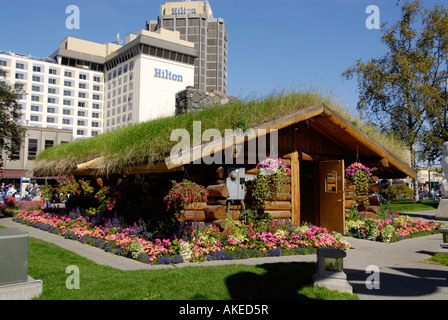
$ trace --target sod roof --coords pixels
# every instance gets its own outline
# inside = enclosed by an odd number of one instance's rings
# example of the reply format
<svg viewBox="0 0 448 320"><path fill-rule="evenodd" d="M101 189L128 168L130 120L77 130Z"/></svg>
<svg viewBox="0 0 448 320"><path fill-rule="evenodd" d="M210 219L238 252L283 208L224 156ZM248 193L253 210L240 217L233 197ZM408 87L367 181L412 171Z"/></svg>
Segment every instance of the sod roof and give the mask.
<svg viewBox="0 0 448 320"><path fill-rule="evenodd" d="M308 109L318 106L325 106L327 112L332 112L345 123L344 127L354 128L369 140L368 145L379 150L378 154L386 155L388 159L399 164L398 169L408 175L415 175L408 165L409 161L407 149L399 140L381 133L373 126L365 123L345 110L344 106L338 103L330 96L310 90L298 92L281 93L258 99L253 99L246 102L237 102L202 110L198 112L158 119L125 127L94 137L56 146L46 149L38 155L34 164L33 171L35 176L54 176L72 173L82 166L86 167L97 166L96 174L116 173L133 166L156 166L169 160L170 151L179 142L169 139L174 129L186 129L193 139L193 121L201 121L201 131L211 128L219 130L223 135L226 129L236 129L242 126L246 128L270 128L275 123L282 123L302 110L305 115ZM190 141L191 147L194 141Z"/></svg>

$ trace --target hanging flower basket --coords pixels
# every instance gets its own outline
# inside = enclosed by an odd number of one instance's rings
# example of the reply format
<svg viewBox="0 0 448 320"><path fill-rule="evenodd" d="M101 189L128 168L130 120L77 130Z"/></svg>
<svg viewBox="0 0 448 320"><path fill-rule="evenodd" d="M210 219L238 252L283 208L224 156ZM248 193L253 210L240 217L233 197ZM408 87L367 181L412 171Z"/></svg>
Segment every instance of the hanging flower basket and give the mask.
<svg viewBox="0 0 448 320"><path fill-rule="evenodd" d="M369 206L369 183L371 175L370 169L361 163L359 162L355 162L345 169L346 177L349 186L351 182L354 187L354 191L360 203L366 208Z"/></svg>
<svg viewBox="0 0 448 320"><path fill-rule="evenodd" d="M167 206L167 211L173 212L175 216L178 217L187 210L201 210L205 208L208 194L206 188L191 181L184 180L178 183L173 180L173 186L170 190L168 194L164 197L164 201Z"/></svg>
<svg viewBox="0 0 448 320"><path fill-rule="evenodd" d="M273 159L269 158L257 164L256 168L258 169L257 177L252 187L251 192L257 206L262 207L267 203L271 202L276 200L279 193L282 193L287 183L287 176L290 170L282 159Z"/></svg>

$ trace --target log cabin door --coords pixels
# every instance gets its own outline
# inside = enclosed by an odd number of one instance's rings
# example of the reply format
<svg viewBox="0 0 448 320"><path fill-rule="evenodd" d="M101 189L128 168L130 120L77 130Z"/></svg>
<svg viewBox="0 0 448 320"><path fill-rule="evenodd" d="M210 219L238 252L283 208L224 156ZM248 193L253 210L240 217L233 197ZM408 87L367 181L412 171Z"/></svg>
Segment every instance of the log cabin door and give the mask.
<svg viewBox="0 0 448 320"><path fill-rule="evenodd" d="M323 161L319 163L319 187L320 209L320 226L327 228L330 231L335 231L344 234L345 230L345 203L344 189L345 185L344 176L344 160L334 160L330 161Z"/></svg>

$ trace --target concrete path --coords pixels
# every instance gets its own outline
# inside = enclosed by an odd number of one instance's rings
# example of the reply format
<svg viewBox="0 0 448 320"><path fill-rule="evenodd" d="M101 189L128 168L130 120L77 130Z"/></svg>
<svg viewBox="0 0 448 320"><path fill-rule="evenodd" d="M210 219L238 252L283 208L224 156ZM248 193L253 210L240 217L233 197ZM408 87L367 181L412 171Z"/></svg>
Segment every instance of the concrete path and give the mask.
<svg viewBox="0 0 448 320"><path fill-rule="evenodd" d="M441 250L442 234L405 240L389 244L351 238L346 238L352 246L344 260L344 270L354 291L361 300L400 300L404 299L431 300L448 300L448 267L430 263L422 262ZM17 228L27 231L31 237L37 238L57 245L65 249L72 251L97 263L124 270L175 268L222 265L227 264L240 264L253 265L267 263L296 262L305 261L316 261L316 255L278 257L228 261L217 261L197 263L184 263L173 265L152 266L106 252L100 249L71 240L14 222L9 218L0 219L0 225L10 228ZM425 219L431 219L432 212L414 213L414 217ZM370 279L379 280L379 286L374 286L369 282L371 289L365 282ZM366 271L369 266L374 266L380 272L373 274Z"/></svg>

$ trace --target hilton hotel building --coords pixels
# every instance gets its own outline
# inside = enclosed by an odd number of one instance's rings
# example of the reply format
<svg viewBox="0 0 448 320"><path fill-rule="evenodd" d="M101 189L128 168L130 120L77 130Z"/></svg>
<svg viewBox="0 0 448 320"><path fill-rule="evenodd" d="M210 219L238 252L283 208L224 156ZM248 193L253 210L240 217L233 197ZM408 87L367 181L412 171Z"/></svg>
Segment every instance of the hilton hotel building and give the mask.
<svg viewBox="0 0 448 320"><path fill-rule="evenodd" d="M31 168L32 162L38 153L48 147L73 140L86 138L129 125L175 114L175 94L189 86L194 85L194 65L198 55L193 43L181 39L178 31L159 29L154 32L145 30L127 35L123 46L114 43L102 44L75 38L68 37L61 42L59 48L49 57L40 59L10 52L0 51L0 69L4 71L0 78L0 82L19 85L24 91L18 102L22 108L21 124L27 128L27 135L23 146L14 153L12 161L8 160L1 151L0 157L5 159L4 176L8 178L8 169L21 171Z"/></svg>
<svg viewBox="0 0 448 320"><path fill-rule="evenodd" d="M193 42L199 54L199 58L195 62L194 86L198 89L207 91L216 90L220 91L225 94L227 93L227 77L228 35L227 28L224 19L220 18L214 18L212 10L208 1L180 1L176 2L168 2L162 5L161 14L157 20L149 20L146 24L146 30L153 31L163 28L180 32L181 39Z"/></svg>

